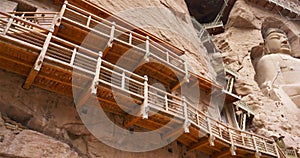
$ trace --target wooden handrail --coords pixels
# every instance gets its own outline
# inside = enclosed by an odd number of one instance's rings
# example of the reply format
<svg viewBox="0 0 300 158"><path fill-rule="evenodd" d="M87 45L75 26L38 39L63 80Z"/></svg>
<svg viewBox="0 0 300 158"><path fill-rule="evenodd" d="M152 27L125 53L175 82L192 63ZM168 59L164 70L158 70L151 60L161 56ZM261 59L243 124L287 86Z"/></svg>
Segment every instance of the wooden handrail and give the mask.
<svg viewBox="0 0 300 158"><path fill-rule="evenodd" d="M93 19L97 20L98 22L105 23L110 25L114 25L113 22L109 21L105 19L92 14L75 6L71 4L67 4L67 7L69 7L78 11L84 14L83 17L87 19L88 19L90 15L92 18ZM116 24L115 27L116 31L127 33L125 32L130 32L133 36L134 37L138 37L138 40L140 40L147 43L147 36L144 36L140 34L136 33L133 31ZM160 50L162 49L169 50L162 46L156 42L150 39L149 38L149 43L151 43L151 46L157 48L161 53L165 53L167 51ZM171 55L179 61L181 62L185 62L186 61L182 59L176 54L172 51L168 50L169 53ZM158 48L159 47L161 48Z"/></svg>
<svg viewBox="0 0 300 158"><path fill-rule="evenodd" d="M7 12L10 14L58 14L58 12L19 12L13 11L15 12Z"/></svg>
<svg viewBox="0 0 300 158"><path fill-rule="evenodd" d="M129 93L139 97L144 98L144 108L143 118L147 118L147 113L148 103L149 89L153 89L163 94L163 96L160 96L163 101L165 99L166 104L163 103L163 106L168 106L165 111L173 115L178 115L183 109L184 113L179 117L185 116L185 119L197 125L202 129L209 130L208 127L211 128L215 127L218 129L223 131L224 136L220 133L218 133L211 131L211 134L223 141L231 143L231 145L236 145L247 149L261 152L276 155L278 154L273 151L268 151L267 146L275 147L271 140L253 133L242 131L226 125L203 113L199 108L195 107L193 103L188 102L188 101L150 85L148 85L148 81L147 77L143 77L111 63L105 60L101 60L100 71L101 76L101 67L110 67L114 69L109 69L109 71L120 74L120 76L126 76L120 78L127 79L135 82L132 83L139 83L144 86L144 97L134 91L125 90ZM71 58L75 58L73 55L73 52L75 56L81 54L78 50L83 49L85 53L88 53L89 60L96 62L91 59L97 59L98 53L82 47L54 36L53 36L51 41L48 43L57 46L53 41L59 41L71 47L71 49L63 46L57 47L57 49L68 50L72 53ZM238 144L234 141L237 139L233 136L246 136L254 142L252 147L246 144ZM196 114L198 120L191 120L188 116L191 114ZM200 118L206 118L205 121L207 126L202 125L198 119ZM37 25L18 18L16 17L12 17L31 25ZM169 105L172 103L178 105L179 109L173 108ZM257 148L258 143L263 143L263 149ZM105 83L115 87L121 88L117 86L104 80ZM69 66L77 67L71 64L71 60L70 58L70 63L62 62ZM46 59L52 59L47 54L46 52ZM1 13L6 16L11 18L11 15ZM84 68L80 68L86 71L91 71ZM54 59L60 62L60 59ZM49 31L49 30L42 28L41 29ZM186 103L186 107L185 105L180 103ZM89 57L93 55L93 58ZM156 106L155 104L150 106ZM172 111L176 110L178 111L173 112ZM131 76L132 78L127 77Z"/></svg>
<svg viewBox="0 0 300 158"><path fill-rule="evenodd" d="M30 22L19 17L9 14L5 13L0 11L0 15L3 15L7 17L8 18L12 18L17 20L25 24L27 24L39 29L45 31L49 32L51 30L47 29L46 29L37 24Z"/></svg>

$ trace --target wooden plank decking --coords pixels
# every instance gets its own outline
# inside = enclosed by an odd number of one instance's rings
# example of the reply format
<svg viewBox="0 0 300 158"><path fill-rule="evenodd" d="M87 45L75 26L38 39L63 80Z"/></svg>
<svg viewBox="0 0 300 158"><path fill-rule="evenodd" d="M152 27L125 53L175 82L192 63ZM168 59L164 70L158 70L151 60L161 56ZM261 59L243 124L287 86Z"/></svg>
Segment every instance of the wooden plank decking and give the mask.
<svg viewBox="0 0 300 158"><path fill-rule="evenodd" d="M120 26L116 23L103 19L77 7L71 4L65 3L61 13L55 13L49 27L44 27L12 14L1 13L0 20L0 68L25 76L27 81L26 87L28 88L32 85L72 97L76 96L75 102L79 104L77 108L89 105L89 98L97 98L101 103L101 107L107 112L121 115L127 118L124 127L138 126L148 130L153 130L166 125L171 119L175 118L179 131L186 131L177 139L189 148L189 151L199 150L213 157L246 157L250 156L277 157L278 153L274 141L268 139L255 134L232 128L208 116L192 103L182 97L176 96L170 92L160 90L149 84L148 78L145 74L167 85L174 90L184 82L190 81L189 84L195 85L197 79L201 88L211 94L212 88L221 90L219 86L204 78L188 71L185 60L162 43L158 44L151 36L146 36ZM92 37L99 45L89 44L84 45L85 36L92 31ZM125 104L118 105L113 95L117 96ZM175 134L166 132L162 137L166 139ZM137 105L133 107L126 103L133 99ZM128 115L123 109L131 111L139 116ZM145 62L132 73L133 65L138 65ZM91 25L101 26L99 30ZM152 61L161 64L151 64ZM128 52L129 56L122 57ZM124 62L119 63L120 57ZM155 90L154 94L150 89ZM123 63L132 63L127 65ZM112 91L117 91L117 94Z"/></svg>

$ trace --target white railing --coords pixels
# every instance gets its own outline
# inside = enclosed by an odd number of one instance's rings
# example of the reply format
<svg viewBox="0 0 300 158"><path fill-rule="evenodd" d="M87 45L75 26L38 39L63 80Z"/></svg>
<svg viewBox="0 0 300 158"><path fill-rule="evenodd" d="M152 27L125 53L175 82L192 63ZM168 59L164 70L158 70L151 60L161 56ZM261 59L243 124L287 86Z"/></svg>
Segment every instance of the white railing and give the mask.
<svg viewBox="0 0 300 158"><path fill-rule="evenodd" d="M73 69L79 69L91 75L99 74L99 76L96 75L95 85L99 86L99 82L118 89L144 102L144 105L151 109L155 109L167 114L166 116L174 116L184 120L185 126L185 132L188 132L188 129L193 127L199 130L217 138L222 141L229 144L233 147L238 147L275 156L277 156L276 147L274 141L268 139L255 134L233 128L211 118L204 113L194 104L189 102L183 97L179 97L159 89L148 84L147 77L143 77L103 60L99 63L99 54L102 52L95 52L62 39L58 37L52 36L46 51L46 59L71 67ZM48 30L45 29L18 17L12 17L6 14L0 14L5 16L1 18L0 28L3 30L1 36L17 39L20 43L40 48L43 43L35 42L31 42L31 36L22 36L26 31L33 32L41 39L45 38ZM20 22L33 26L29 28L25 25L19 25ZM147 118L145 112L143 117L143 118ZM15 31L16 28L19 31ZM147 112L148 109L144 110Z"/></svg>
<svg viewBox="0 0 300 158"><path fill-rule="evenodd" d="M19 17L26 20L27 21L32 22L30 23L35 23L45 28L50 28L52 24L54 18L56 18L58 14L58 12L8 12L11 14Z"/></svg>
<svg viewBox="0 0 300 158"><path fill-rule="evenodd" d="M66 8L62 15L62 19L84 27L89 30L94 32L100 36L104 37L109 38L109 42L116 41L124 44L139 50L145 53L146 58L152 58L161 62L167 64L177 71L186 72L185 63L186 61L172 51L153 40L148 37L150 36L145 36L123 27L108 20L95 15L79 8L71 4L66 3Z"/></svg>

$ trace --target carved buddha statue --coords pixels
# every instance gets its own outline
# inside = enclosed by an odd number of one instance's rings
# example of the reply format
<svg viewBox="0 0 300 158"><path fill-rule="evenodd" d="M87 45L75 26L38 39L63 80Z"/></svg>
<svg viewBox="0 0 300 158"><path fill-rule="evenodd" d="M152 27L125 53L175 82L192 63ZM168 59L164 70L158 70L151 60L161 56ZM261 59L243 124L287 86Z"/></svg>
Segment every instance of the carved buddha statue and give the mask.
<svg viewBox="0 0 300 158"><path fill-rule="evenodd" d="M264 94L267 95L273 99L281 101L284 99L290 98L300 109L300 59L291 56L291 48L286 34L283 30L275 28L270 28L263 32L264 44L264 52L263 56L259 59L255 65L256 76L255 74L256 80Z"/></svg>

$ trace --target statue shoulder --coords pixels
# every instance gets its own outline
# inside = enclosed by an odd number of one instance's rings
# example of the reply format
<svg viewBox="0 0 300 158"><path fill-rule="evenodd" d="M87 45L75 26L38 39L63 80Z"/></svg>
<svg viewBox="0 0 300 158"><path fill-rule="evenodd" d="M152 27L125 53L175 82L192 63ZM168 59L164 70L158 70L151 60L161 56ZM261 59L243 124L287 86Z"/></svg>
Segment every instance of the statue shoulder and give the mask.
<svg viewBox="0 0 300 158"><path fill-rule="evenodd" d="M259 62L270 61L275 61L273 60L277 61L282 60L282 58L281 54L270 54L262 56L259 60Z"/></svg>

